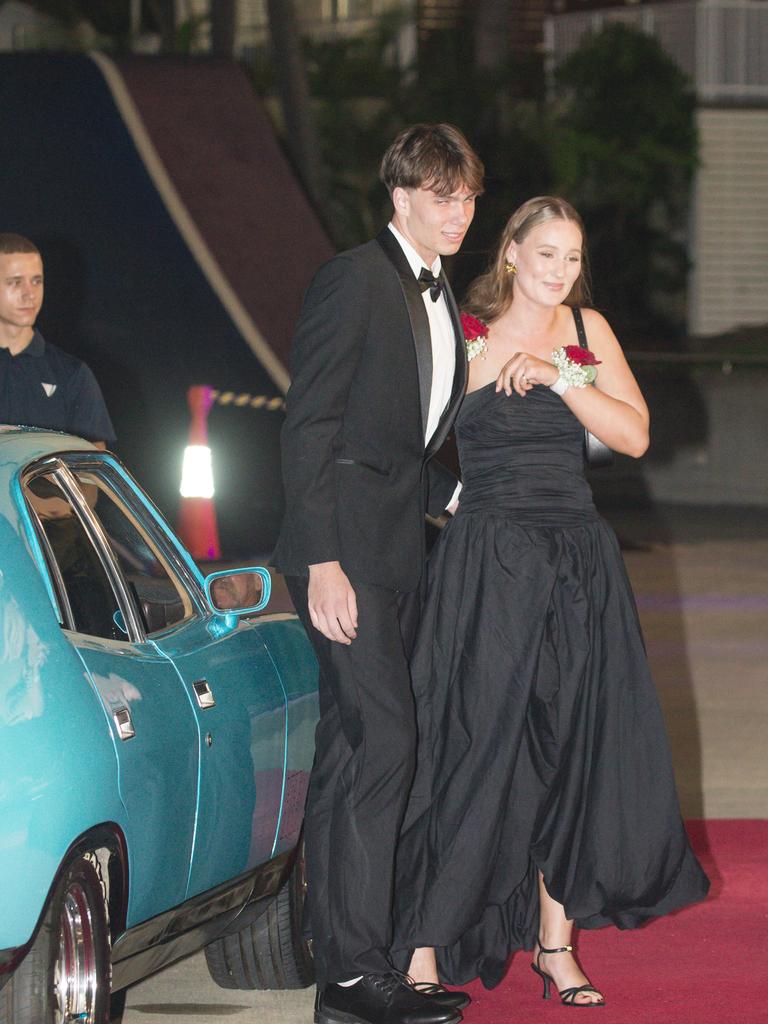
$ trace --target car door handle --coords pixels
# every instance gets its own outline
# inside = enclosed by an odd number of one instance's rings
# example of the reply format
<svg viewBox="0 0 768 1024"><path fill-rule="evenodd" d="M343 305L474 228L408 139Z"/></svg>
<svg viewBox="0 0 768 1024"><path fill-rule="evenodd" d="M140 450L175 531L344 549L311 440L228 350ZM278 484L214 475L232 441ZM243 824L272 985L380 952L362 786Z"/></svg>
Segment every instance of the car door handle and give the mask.
<svg viewBox="0 0 768 1024"><path fill-rule="evenodd" d="M133 726L131 714L127 707L122 706L115 709L112 716L119 738L123 741L129 740L135 736L135 730Z"/></svg>
<svg viewBox="0 0 768 1024"><path fill-rule="evenodd" d="M193 683L193 687L197 702L201 710L205 710L211 707L215 706L216 702L214 696L206 679L201 679Z"/></svg>

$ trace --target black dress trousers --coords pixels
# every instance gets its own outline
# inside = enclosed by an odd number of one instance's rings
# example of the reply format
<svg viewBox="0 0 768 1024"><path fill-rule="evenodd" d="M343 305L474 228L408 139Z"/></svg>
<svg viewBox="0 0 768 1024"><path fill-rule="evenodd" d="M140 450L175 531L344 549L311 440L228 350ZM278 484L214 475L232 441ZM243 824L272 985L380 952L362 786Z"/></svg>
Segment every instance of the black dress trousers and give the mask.
<svg viewBox="0 0 768 1024"><path fill-rule="evenodd" d="M358 637L348 646L329 640L312 626L307 609L307 578L287 577L288 589L320 662L320 718L316 733L316 751L308 793L305 820L308 925L312 936L318 985L347 980L358 975L391 971L388 952L391 945L395 848L415 768L416 725L408 662L418 624L420 591L406 593L351 581L358 601Z"/></svg>

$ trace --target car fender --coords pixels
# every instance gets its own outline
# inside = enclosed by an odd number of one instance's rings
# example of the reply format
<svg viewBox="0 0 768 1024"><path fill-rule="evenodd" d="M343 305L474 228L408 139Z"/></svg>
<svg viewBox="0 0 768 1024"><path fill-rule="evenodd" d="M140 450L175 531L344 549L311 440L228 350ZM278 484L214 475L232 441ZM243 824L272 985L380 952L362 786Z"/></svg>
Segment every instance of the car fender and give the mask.
<svg viewBox="0 0 768 1024"><path fill-rule="evenodd" d="M7 520L0 518L0 548L5 552L0 580L0 854L0 949L23 945L32 935L48 893L70 846L97 824L109 820L123 826L125 817L117 786L117 758L105 713L84 666L51 612L50 599L36 565Z"/></svg>

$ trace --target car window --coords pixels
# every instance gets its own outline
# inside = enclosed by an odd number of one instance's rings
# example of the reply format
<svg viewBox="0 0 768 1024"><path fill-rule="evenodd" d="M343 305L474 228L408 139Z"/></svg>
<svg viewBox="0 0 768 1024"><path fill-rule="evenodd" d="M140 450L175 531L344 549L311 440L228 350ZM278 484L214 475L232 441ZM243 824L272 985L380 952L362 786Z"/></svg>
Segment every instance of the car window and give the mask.
<svg viewBox="0 0 768 1024"><path fill-rule="evenodd" d="M72 468L73 472L86 496L89 505L101 524L139 609L145 630L149 634L163 630L192 617L195 613L191 598L183 583L172 570L157 543L135 513L105 481L99 474Z"/></svg>
<svg viewBox="0 0 768 1024"><path fill-rule="evenodd" d="M37 514L38 521L47 541L48 555L54 562L52 568L68 603L72 627L79 632L107 639L125 640L126 636L117 626L114 616L119 606L105 569L80 519L65 493L53 476L45 474L35 477L25 485L25 493L28 501Z"/></svg>

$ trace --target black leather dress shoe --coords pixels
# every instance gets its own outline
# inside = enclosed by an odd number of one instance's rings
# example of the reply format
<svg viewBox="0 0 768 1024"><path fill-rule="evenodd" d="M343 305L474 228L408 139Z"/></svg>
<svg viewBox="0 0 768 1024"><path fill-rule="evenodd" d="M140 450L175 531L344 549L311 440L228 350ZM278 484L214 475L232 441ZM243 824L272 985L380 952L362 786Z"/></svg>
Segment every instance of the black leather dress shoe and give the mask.
<svg viewBox="0 0 768 1024"><path fill-rule="evenodd" d="M352 986L329 984L317 993L314 1016L315 1024L458 1024L462 1015L455 1008L441 1005L432 998L418 993L398 974L394 972L382 975L367 974Z"/></svg>
<svg viewBox="0 0 768 1024"><path fill-rule="evenodd" d="M471 998L468 993L460 991L451 991L446 989L440 984L425 982L418 982L411 984L414 991L426 996L434 1002L444 1007L461 1010L471 1003Z"/></svg>

